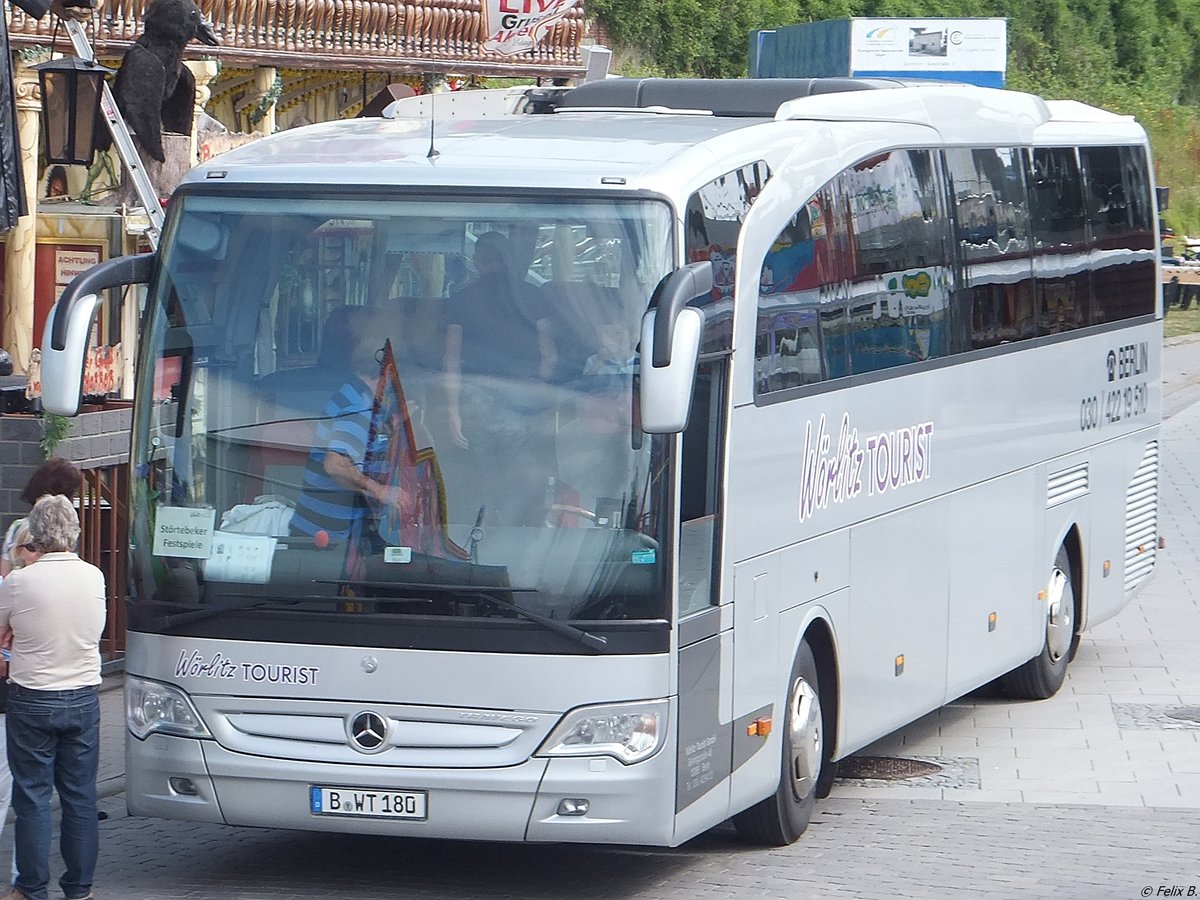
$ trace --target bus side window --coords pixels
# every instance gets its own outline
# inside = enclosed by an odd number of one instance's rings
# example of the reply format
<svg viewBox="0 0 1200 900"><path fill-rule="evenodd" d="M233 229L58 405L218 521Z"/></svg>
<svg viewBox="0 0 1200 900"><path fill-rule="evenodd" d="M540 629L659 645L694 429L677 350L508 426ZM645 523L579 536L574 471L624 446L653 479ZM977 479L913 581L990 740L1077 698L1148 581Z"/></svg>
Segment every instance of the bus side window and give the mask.
<svg viewBox="0 0 1200 900"><path fill-rule="evenodd" d="M819 382L847 374L845 346L845 277L848 270L847 238L843 210L835 184L828 184L807 200L779 232L763 261L759 282L755 358L755 390L760 395Z"/></svg>
<svg viewBox="0 0 1200 900"><path fill-rule="evenodd" d="M928 150L897 150L877 155L845 170L840 178L849 203L849 230L854 243L855 269L851 277L849 317L850 372L859 374L944 356L948 353L949 298L953 293L953 273L949 266L948 221L937 156Z"/></svg>
<svg viewBox="0 0 1200 900"><path fill-rule="evenodd" d="M1081 178L1075 148L1035 148L1029 185L1034 244L1033 257L1037 296L1037 334L1052 334L1084 327L1091 317L1091 276L1088 268L1087 227Z"/></svg>
<svg viewBox="0 0 1200 900"><path fill-rule="evenodd" d="M737 247L742 224L750 208L770 177L771 171L765 162L759 161L741 167L716 178L691 195L686 208L684 234L687 263L711 259L714 273L714 286L709 296L694 305L704 308L706 315L705 329L702 339L702 352L728 351L732 345L732 327Z"/></svg>
<svg viewBox="0 0 1200 900"><path fill-rule="evenodd" d="M1154 239L1149 202L1144 151L1138 147L1088 147L1080 149L1080 162L1084 181L1089 230L1089 248L1093 262L1092 279L1093 294L1092 323L1097 324L1153 313L1155 304Z"/></svg>
<svg viewBox="0 0 1200 900"><path fill-rule="evenodd" d="M995 346L1034 335L1033 304L1033 275L1031 266L1028 210L1020 151L1003 148L970 149L950 148L944 154L955 214L955 235L961 272L955 310L952 349L956 352Z"/></svg>

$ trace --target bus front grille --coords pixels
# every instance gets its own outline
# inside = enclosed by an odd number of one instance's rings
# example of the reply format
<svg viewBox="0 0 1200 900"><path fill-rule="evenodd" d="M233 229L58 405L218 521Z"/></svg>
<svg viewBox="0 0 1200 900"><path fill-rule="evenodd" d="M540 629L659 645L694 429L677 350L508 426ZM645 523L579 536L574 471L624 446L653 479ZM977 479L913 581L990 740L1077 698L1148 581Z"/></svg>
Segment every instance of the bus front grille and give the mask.
<svg viewBox="0 0 1200 900"><path fill-rule="evenodd" d="M199 696L193 700L218 744L230 751L261 757L284 758L317 763L443 768L480 768L518 765L529 759L560 717L557 713L419 706L389 703L353 703L338 701L299 701L292 699Z"/></svg>

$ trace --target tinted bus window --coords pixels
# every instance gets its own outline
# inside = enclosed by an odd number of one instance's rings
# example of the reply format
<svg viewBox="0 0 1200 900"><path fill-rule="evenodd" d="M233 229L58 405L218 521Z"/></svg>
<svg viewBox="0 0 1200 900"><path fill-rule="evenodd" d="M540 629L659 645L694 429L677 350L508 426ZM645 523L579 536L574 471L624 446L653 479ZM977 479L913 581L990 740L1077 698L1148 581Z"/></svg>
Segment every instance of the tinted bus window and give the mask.
<svg viewBox="0 0 1200 900"><path fill-rule="evenodd" d="M766 162L759 161L732 171L710 182L690 197L685 214L685 251L688 262L712 260L714 274L714 288L707 301L697 301L694 305L704 307L706 318L702 347L703 352L727 350L732 347L732 327L737 245L742 223L751 206L771 175Z"/></svg>
<svg viewBox="0 0 1200 900"><path fill-rule="evenodd" d="M1040 148L1034 150L1029 184L1036 284L1037 334L1052 334L1083 327L1091 320L1090 297L1091 293L1086 232L1087 216L1084 208L1082 183L1074 148Z"/></svg>
<svg viewBox="0 0 1200 900"><path fill-rule="evenodd" d="M1092 321L1097 324L1153 313L1155 308L1156 286L1153 223L1145 153L1140 147L1092 147L1079 150L1085 186L1085 201L1090 231L1089 247L1091 256L1093 296Z"/></svg>
<svg viewBox="0 0 1200 900"><path fill-rule="evenodd" d="M934 154L924 150L897 150L872 157L843 172L841 180L847 202L854 260L849 293L848 318L851 371L858 374L943 356L948 352L948 302L953 279L948 264L948 222Z"/></svg>
<svg viewBox="0 0 1200 900"><path fill-rule="evenodd" d="M765 258L760 276L756 339L756 392L765 393L806 385L847 374L845 313L845 286L849 268L848 242L843 207L833 183L821 189L804 203L777 236Z"/></svg>
<svg viewBox="0 0 1200 900"><path fill-rule="evenodd" d="M1028 209L1019 151L1002 149L949 149L944 154L955 207L955 233L962 275L953 346L955 351L988 347L1034 336L1034 287L1030 256Z"/></svg>

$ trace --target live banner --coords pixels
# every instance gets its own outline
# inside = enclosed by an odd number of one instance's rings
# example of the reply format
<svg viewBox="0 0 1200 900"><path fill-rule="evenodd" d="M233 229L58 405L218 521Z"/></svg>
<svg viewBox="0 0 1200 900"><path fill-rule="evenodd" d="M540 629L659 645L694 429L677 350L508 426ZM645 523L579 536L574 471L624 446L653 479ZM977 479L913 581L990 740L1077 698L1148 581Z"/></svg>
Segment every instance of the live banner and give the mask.
<svg viewBox="0 0 1200 900"><path fill-rule="evenodd" d="M485 0L486 29L488 37L482 45L485 50L506 55L515 55L530 50L545 36L546 32L578 4L579 0Z"/></svg>

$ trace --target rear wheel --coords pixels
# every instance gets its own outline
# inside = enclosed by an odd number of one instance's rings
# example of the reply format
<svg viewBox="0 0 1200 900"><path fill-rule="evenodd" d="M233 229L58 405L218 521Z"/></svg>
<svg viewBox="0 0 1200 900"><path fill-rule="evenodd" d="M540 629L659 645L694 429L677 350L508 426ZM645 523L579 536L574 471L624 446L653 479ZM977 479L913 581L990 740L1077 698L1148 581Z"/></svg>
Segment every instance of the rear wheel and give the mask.
<svg viewBox="0 0 1200 900"><path fill-rule="evenodd" d="M1002 686L1007 696L1023 699L1045 699L1054 695L1064 682L1068 664L1073 655L1076 642L1076 596L1071 574L1070 557L1064 545L1059 549L1047 583L1044 645L1040 654L1002 677Z"/></svg>
<svg viewBox="0 0 1200 900"><path fill-rule="evenodd" d="M805 643L800 646L790 677L784 726L780 783L773 795L735 816L734 823L739 834L749 841L776 846L784 846L794 842L807 829L820 787L826 782L821 773L830 765L828 761L817 667L811 648Z"/></svg>

